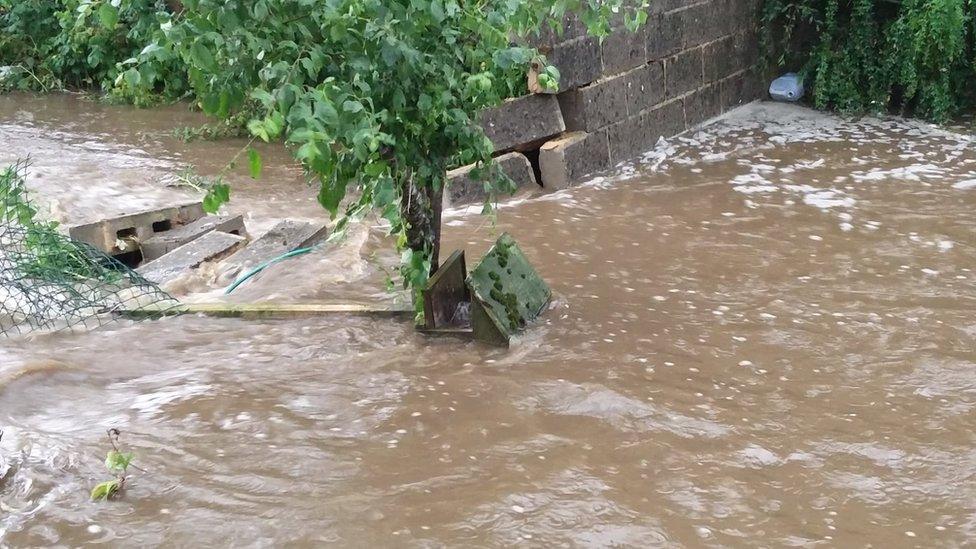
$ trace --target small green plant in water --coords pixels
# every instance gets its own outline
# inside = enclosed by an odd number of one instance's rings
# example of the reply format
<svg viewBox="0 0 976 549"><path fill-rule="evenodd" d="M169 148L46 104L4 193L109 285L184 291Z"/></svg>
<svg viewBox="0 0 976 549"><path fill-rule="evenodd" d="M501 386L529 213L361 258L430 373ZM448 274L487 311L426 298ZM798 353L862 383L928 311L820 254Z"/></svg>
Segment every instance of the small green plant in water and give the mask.
<svg viewBox="0 0 976 549"><path fill-rule="evenodd" d="M120 451L118 443L121 433L118 429L113 428L108 431L108 435L112 448L107 454L105 465L109 472L116 477L96 485L91 492L91 501L104 501L116 497L124 488L126 482L128 469L134 457L133 453Z"/></svg>

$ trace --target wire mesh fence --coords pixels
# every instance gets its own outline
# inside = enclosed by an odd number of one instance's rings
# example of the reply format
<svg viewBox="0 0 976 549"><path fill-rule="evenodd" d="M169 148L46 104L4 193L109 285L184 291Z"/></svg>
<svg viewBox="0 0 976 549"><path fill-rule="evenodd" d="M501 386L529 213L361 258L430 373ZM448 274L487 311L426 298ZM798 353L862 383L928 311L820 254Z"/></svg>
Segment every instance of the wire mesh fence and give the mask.
<svg viewBox="0 0 976 549"><path fill-rule="evenodd" d="M177 306L178 302L158 287L110 256L87 244L73 240L59 232L56 223L39 221L36 209L28 198L25 179L28 162L22 161L0 170L0 336L6 337L75 328L90 329L119 318L120 313L150 308L155 311L164 311L169 306Z"/></svg>

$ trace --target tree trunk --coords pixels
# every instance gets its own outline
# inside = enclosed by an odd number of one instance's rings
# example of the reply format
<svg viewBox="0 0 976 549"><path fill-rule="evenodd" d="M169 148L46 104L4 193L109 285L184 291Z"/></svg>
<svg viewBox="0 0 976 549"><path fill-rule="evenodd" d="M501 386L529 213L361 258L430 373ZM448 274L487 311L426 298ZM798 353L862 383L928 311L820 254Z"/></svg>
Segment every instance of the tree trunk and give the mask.
<svg viewBox="0 0 976 549"><path fill-rule="evenodd" d="M408 225L407 232L407 245L415 252L424 253L430 251L431 268L430 275L438 269L441 234L441 225L443 190L443 182L434 188L434 185L418 185L412 176L407 183L401 206L401 213L403 218Z"/></svg>

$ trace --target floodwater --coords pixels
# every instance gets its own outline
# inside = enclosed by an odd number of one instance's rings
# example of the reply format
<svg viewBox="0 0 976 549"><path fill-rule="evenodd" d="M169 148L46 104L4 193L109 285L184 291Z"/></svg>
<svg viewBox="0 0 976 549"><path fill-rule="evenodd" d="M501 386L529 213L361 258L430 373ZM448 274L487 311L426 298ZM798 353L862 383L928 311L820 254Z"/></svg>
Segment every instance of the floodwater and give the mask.
<svg viewBox="0 0 976 549"><path fill-rule="evenodd" d="M317 545L423 547L454 546L967 546L976 538L976 271L976 153L970 137L899 119L847 121L796 107L754 103L696 132L661 143L643 159L580 187L502 207L496 228L476 215L453 214L447 222L448 246L465 246L475 258L501 229L513 233L555 291L554 306L508 351L452 339L425 339L405 323L380 319L228 320L186 317L143 323L121 322L93 332L3 342L0 371L33 370L0 390L0 545ZM381 292L375 231L361 229L336 248L273 267L247 291L303 298ZM53 124L121 162L133 155L214 166L216 144L181 145L147 136L166 122L153 113L98 107L96 115L60 113ZM1 108L3 137L32 152L49 180L86 178L72 163L57 164L60 137L37 136L9 113L63 108L46 100ZM108 427L119 427L138 465L121 500L89 503L87 491L106 476L102 463ZM270 183L268 192L297 203L306 191L299 179ZM310 210L308 205L275 209L255 199L254 219ZM262 192L261 184L244 183L243 204ZM128 120L128 134L105 128L112 117Z"/></svg>
<svg viewBox="0 0 976 549"><path fill-rule="evenodd" d="M233 204L228 207L228 212L244 214L250 230L260 233L269 228L268 222L286 210L291 219L312 219L323 216L322 209L315 201L316 190L305 184L300 170L290 161L291 155L283 148L258 142L250 144L262 154L265 166L261 181L249 179L246 155L240 156L235 166L227 168L241 150L250 145L246 139L184 142L177 137L178 130L203 124L207 118L180 105L141 110L110 106L81 96L34 97L27 94L0 97L0 166L30 157L31 165L28 186L35 191L34 200L43 212L65 225L75 225L201 199L202 193L191 185L201 185L195 176L222 177L233 186Z"/></svg>

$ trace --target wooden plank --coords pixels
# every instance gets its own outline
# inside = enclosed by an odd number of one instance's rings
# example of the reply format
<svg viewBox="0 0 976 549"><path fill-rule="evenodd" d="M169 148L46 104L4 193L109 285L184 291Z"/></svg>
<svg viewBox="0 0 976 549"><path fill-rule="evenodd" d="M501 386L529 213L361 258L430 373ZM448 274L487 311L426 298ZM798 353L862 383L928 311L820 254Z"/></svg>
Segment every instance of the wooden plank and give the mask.
<svg viewBox="0 0 976 549"><path fill-rule="evenodd" d="M202 314L208 316L228 318L290 318L332 315L379 316L391 317L412 316L415 312L410 305L341 302L275 303L276 302L236 303L210 302L208 303L186 303L168 307L146 307L135 310L121 311L122 315L135 318L143 318L159 316L171 316L189 314Z"/></svg>
<svg viewBox="0 0 976 549"><path fill-rule="evenodd" d="M470 302L469 292L465 281L467 274L463 250L456 250L438 269L429 280L423 294L425 319L425 329L431 330L465 324L455 317L461 304Z"/></svg>

